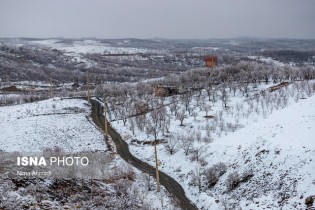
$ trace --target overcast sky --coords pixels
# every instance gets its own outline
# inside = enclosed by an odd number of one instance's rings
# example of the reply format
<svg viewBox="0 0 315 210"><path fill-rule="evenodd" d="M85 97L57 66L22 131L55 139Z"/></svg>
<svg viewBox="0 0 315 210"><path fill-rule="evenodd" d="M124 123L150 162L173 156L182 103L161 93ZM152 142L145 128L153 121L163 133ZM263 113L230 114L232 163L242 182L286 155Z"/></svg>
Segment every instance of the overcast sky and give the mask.
<svg viewBox="0 0 315 210"><path fill-rule="evenodd" d="M0 0L0 37L37 37L41 38L54 37L78 38L85 37L108 38L152 38L156 37L165 38L231 38L247 36L253 37L272 38L315 38L315 0Z"/></svg>

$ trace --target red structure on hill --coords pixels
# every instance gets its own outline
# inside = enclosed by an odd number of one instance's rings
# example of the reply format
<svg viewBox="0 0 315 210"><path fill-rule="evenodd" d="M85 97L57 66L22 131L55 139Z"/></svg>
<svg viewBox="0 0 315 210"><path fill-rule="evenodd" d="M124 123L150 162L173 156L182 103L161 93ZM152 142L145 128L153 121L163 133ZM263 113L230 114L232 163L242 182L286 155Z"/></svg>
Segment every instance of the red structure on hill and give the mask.
<svg viewBox="0 0 315 210"><path fill-rule="evenodd" d="M215 56L205 56L204 59L206 66L207 67L211 68L216 66L217 64L217 57Z"/></svg>

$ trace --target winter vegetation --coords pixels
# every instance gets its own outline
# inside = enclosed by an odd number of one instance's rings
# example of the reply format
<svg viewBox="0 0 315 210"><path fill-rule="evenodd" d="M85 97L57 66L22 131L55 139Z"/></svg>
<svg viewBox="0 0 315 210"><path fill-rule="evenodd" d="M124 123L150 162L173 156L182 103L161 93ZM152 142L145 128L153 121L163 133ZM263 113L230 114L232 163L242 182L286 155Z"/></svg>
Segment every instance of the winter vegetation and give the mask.
<svg viewBox="0 0 315 210"><path fill-rule="evenodd" d="M29 152L46 155L66 152L74 154L80 152L92 152L103 151L106 157L99 163L98 168L106 179L60 179L40 178L0 179L0 208L7 209L66 209L85 208L102 209L106 208L113 209L161 209L165 208L172 209L178 209L163 186L159 195L155 195L155 180L129 165L118 156L112 156L104 140L104 135L95 127L90 116L90 108L86 100L53 98L48 100L26 104L0 107L1 126L0 141L2 158L7 154L12 154ZM5 169L0 168L1 178ZM6 164L1 161L1 165Z"/></svg>
<svg viewBox="0 0 315 210"><path fill-rule="evenodd" d="M118 158L113 160L109 164L109 170L106 171L107 178L102 180L96 179L44 179L40 178L24 179L0 179L0 195L1 200L0 207L3 209L113 209L117 210L124 209L178 209L163 186L159 195L155 194L155 185L154 180L148 180L146 175L136 170L125 162ZM152 188L147 190L148 185Z"/></svg>
<svg viewBox="0 0 315 210"><path fill-rule="evenodd" d="M151 83L139 83L133 86L120 86L120 93L118 88L110 88L106 86L104 92L107 98L113 120L112 124L123 136L128 143L133 154L153 165L155 164L153 149L148 142L158 141L159 166L162 171L175 177L177 181L183 185L188 196L196 203L199 208L214 209L226 206L231 209L240 208L303 208L304 204L301 199L314 193L311 186L314 179L310 172L314 167L311 160L314 155L313 126L315 81L313 80L314 68L310 66L309 70L289 67L274 67L264 74L264 68L269 67L253 62L242 62L237 67L227 66L210 70L200 69L185 72L181 76L166 79ZM169 97L155 96L154 89L158 85L172 85L180 89L180 93ZM140 112L136 104L141 104L145 109ZM302 171L295 172L299 167L303 167ZM304 110L299 112L295 110Z"/></svg>
<svg viewBox="0 0 315 210"><path fill-rule="evenodd" d="M42 208L85 209L179 209L179 202L163 185L157 194L156 180L148 173L142 172L126 162L109 147L114 144L110 137L105 139L101 129L94 122L86 96L91 96L102 105L106 100L107 118L111 125L122 137L135 157L155 167L154 143L157 148L159 170L170 176L183 187L186 196L200 209L302 209L315 207L315 178L314 174L315 142L315 78L314 55L315 43L311 40L303 40L310 48L306 51L301 48L301 41L291 40L150 40L125 39L117 40L52 39L48 40L34 39L0 39L0 141L2 153L27 151L44 152L57 147L69 152L92 151L104 151L109 157L107 162L99 166L107 176L103 179L66 180L62 179L0 180L0 209ZM203 56L214 53L218 58L218 65L212 68L204 68Z"/></svg>

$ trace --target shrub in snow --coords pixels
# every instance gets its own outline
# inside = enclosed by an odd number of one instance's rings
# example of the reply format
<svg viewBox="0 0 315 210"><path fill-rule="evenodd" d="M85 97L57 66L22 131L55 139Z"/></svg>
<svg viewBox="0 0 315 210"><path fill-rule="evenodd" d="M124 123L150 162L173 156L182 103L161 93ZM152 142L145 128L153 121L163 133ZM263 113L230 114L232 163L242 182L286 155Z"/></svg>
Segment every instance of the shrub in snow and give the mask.
<svg viewBox="0 0 315 210"><path fill-rule="evenodd" d="M213 186L218 182L218 177L219 179L217 171L213 168L215 167L210 167L210 168L206 170L205 174L207 183L209 188Z"/></svg>
<svg viewBox="0 0 315 210"><path fill-rule="evenodd" d="M227 177L226 183L227 189L227 191L231 191L236 188L239 184L241 179L240 178L239 174L235 171L236 172L231 172Z"/></svg>
<svg viewBox="0 0 315 210"><path fill-rule="evenodd" d="M219 176L221 176L225 173L226 173L227 168L225 164L221 162L218 163L213 166L215 169L219 174Z"/></svg>
<svg viewBox="0 0 315 210"><path fill-rule="evenodd" d="M306 207L311 207L313 204L315 199L315 195L311 196L310 196L305 199L305 204L308 206Z"/></svg>
<svg viewBox="0 0 315 210"><path fill-rule="evenodd" d="M110 176L109 180L112 181L122 179L130 180L134 180L135 176L135 173L133 169L130 165L121 165L123 166L116 167L110 172Z"/></svg>
<svg viewBox="0 0 315 210"><path fill-rule="evenodd" d="M227 169L225 164L221 162L218 163L209 168L205 171L205 175L208 185L208 187L211 187L215 185L218 181L220 176L221 176L225 173Z"/></svg>

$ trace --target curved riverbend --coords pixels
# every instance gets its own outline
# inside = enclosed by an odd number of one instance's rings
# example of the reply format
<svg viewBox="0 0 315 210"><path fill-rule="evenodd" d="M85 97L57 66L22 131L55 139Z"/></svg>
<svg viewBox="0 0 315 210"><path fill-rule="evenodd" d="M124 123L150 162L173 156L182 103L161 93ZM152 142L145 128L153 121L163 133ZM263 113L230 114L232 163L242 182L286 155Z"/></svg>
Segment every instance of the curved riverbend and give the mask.
<svg viewBox="0 0 315 210"><path fill-rule="evenodd" d="M156 177L155 168L137 158L130 153L128 145L116 131L109 124L108 129L109 134L116 145L117 152L124 160L133 166L145 173L149 173L151 176ZM198 208L187 198L183 189L179 183L169 176L163 172L159 171L160 182L176 200L181 208L185 210L197 210ZM101 114L99 117L101 106L98 101L92 100L91 99L92 111L91 115L94 122L100 129L104 130L104 118Z"/></svg>

